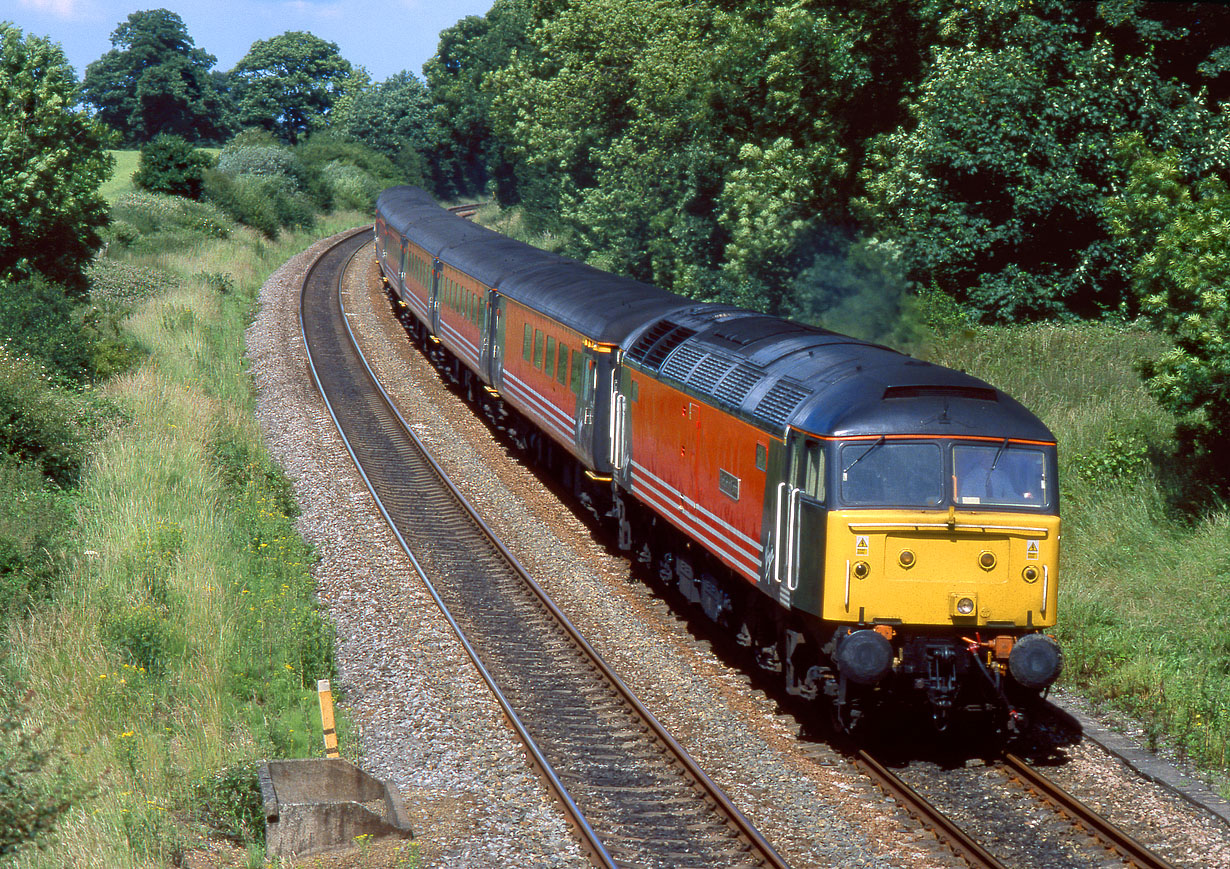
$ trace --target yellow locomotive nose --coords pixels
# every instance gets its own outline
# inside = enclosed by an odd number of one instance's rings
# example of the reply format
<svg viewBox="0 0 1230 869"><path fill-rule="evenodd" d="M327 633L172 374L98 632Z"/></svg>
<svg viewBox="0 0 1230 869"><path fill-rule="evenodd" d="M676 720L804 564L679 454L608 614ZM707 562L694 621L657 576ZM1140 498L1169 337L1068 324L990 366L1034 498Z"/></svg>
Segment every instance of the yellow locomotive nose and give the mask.
<svg viewBox="0 0 1230 869"><path fill-rule="evenodd" d="M829 512L826 563L823 618L840 622L918 625L1034 629L1055 624L1059 516L985 511L951 511L948 516L931 511L879 509Z"/></svg>

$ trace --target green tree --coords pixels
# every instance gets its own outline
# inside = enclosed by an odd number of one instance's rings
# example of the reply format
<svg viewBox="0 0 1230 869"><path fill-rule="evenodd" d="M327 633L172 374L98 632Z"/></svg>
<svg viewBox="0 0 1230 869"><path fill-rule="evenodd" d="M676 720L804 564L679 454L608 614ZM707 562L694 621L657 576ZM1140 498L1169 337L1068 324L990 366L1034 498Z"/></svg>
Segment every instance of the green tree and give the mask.
<svg viewBox="0 0 1230 869"><path fill-rule="evenodd" d="M107 207L98 190L108 176L114 163L104 148L104 130L83 111L72 110L76 97L75 77L59 46L40 36L25 37L17 27L0 22L0 281L21 282L37 273L78 290L84 290L83 269L100 244L99 230L106 223Z"/></svg>
<svg viewBox="0 0 1230 869"><path fill-rule="evenodd" d="M256 42L231 72L229 77L240 122L246 126L259 126L273 133L283 141L293 144L306 134L328 128L336 111L340 111L369 83L366 72L342 58L337 45L305 32L288 32L272 38Z"/></svg>
<svg viewBox="0 0 1230 869"><path fill-rule="evenodd" d="M436 54L424 64L424 74L435 112L431 158L436 190L442 196L485 193L492 185L500 202L514 205L520 197L505 141L493 129L492 108L493 88L488 85L488 76L508 65L512 57L534 53L527 34L536 20L529 0L497 0L484 18L469 16L441 33Z"/></svg>
<svg viewBox="0 0 1230 869"><path fill-rule="evenodd" d="M411 183L426 184L426 157L437 137L430 98L425 85L411 73L403 71L355 96L341 133L384 155L402 167Z"/></svg>
<svg viewBox="0 0 1230 869"><path fill-rule="evenodd" d="M1157 58L1183 44L1184 34L1143 17L1137 3L1077 4L1046 0L1023 4L1008 0L986 0L969 4L936 4L934 58L907 105L911 122L876 139L861 176L866 186L858 213L875 233L899 246L912 279L942 288L993 321L1063 315L1091 316L1129 304L1128 275L1102 210L1105 194L1120 183L1121 171L1114 159L1114 140L1131 130L1140 130L1153 145L1180 148L1192 162L1219 160L1216 143L1229 129L1203 98L1181 82L1159 75Z"/></svg>
<svg viewBox="0 0 1230 869"><path fill-rule="evenodd" d="M1230 446L1230 194L1225 181L1214 172L1192 181L1175 149L1160 153L1147 147L1143 135L1133 134L1120 141L1117 154L1129 173L1123 193L1108 202L1114 234L1123 241L1132 258L1132 287L1142 313L1174 341L1172 349L1157 359L1144 361L1141 366L1148 388L1160 404L1179 415L1196 444L1205 450L1225 480L1224 457Z"/></svg>
<svg viewBox="0 0 1230 869"><path fill-rule="evenodd" d="M222 121L226 114L210 73L217 59L194 45L180 16L165 9L133 12L111 35L112 49L87 67L82 87L83 100L95 109L98 118L119 132L126 143L141 144L161 133L175 134L192 141L218 141L229 133Z"/></svg>
<svg viewBox="0 0 1230 869"><path fill-rule="evenodd" d="M496 133L517 159L519 187L535 211L556 213L569 232L573 252L596 263L691 295L729 300L776 311L791 310L791 276L817 227L843 218L852 184L850 155L860 153L852 132L869 128L863 103L873 83L869 27L882 18L885 3L866 0L839 5L809 0L769 3L574 0L538 10L546 15L530 34L533 52L518 52L506 67L487 76L484 88L494 94L491 116ZM877 91L896 94L900 84Z"/></svg>

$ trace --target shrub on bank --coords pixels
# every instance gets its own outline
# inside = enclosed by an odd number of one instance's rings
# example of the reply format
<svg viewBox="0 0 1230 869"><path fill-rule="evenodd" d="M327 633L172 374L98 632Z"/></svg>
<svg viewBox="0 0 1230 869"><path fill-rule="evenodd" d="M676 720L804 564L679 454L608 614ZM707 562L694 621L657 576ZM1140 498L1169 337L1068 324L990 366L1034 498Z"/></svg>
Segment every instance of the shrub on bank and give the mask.
<svg viewBox="0 0 1230 869"><path fill-rule="evenodd" d="M138 171L132 176L135 186L153 193L160 193L196 199L200 197L204 172L214 161L207 153L199 150L180 136L168 134L159 134L141 149Z"/></svg>
<svg viewBox="0 0 1230 869"><path fill-rule="evenodd" d="M85 449L79 410L70 397L52 385L45 372L28 359L15 355L4 346L0 346L0 452L34 464L52 481L63 487L75 485L80 471Z"/></svg>

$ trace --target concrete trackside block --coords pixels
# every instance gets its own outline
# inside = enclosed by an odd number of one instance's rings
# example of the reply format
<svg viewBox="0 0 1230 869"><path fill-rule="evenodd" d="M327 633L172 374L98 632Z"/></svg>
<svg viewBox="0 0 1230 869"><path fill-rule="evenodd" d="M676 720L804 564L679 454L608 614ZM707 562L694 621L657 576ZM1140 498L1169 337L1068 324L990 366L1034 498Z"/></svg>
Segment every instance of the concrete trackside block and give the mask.
<svg viewBox="0 0 1230 869"><path fill-rule="evenodd" d="M274 760L263 764L258 771L266 822L266 854L271 857L286 857L324 852L353 846L358 836L370 836L372 840L387 838L411 838L412 829L400 795L392 783L375 778L342 759Z"/></svg>

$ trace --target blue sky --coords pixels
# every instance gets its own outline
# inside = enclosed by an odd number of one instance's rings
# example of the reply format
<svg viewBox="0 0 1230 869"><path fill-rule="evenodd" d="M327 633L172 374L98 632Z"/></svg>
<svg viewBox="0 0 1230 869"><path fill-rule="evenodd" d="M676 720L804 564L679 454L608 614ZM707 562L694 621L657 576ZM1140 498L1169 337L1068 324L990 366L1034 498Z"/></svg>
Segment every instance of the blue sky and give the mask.
<svg viewBox="0 0 1230 869"><path fill-rule="evenodd" d="M422 64L434 54L440 32L468 15L485 15L493 0L265 0L98 0L0 0L0 21L10 21L29 34L46 36L60 43L80 79L87 65L111 49L110 33L134 11L164 8L179 14L195 44L217 58L217 69L229 70L246 54L252 43L289 31L307 31L338 45L342 56L354 64L364 66L375 81L381 81L404 69L421 76Z"/></svg>

